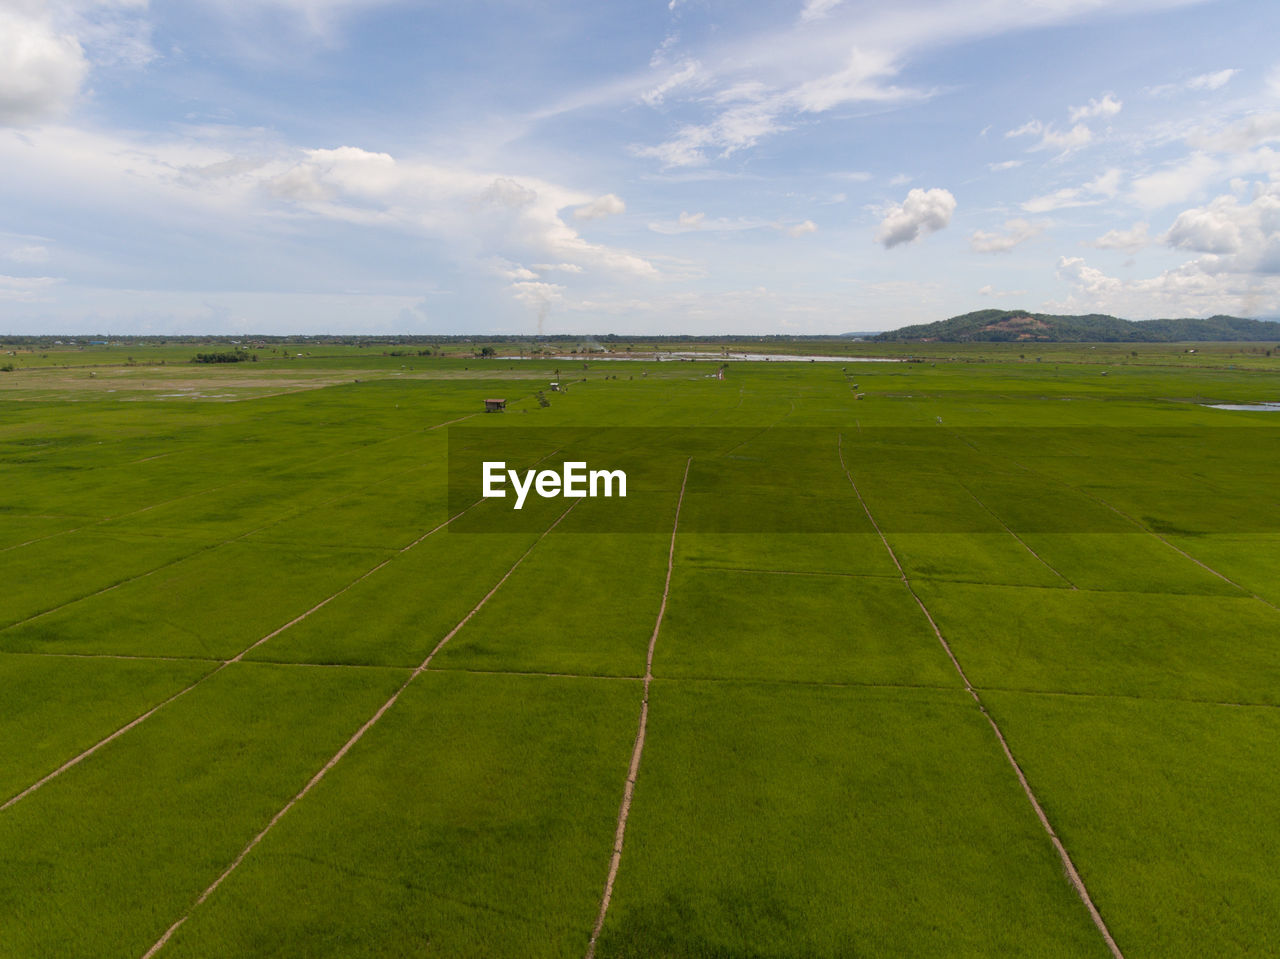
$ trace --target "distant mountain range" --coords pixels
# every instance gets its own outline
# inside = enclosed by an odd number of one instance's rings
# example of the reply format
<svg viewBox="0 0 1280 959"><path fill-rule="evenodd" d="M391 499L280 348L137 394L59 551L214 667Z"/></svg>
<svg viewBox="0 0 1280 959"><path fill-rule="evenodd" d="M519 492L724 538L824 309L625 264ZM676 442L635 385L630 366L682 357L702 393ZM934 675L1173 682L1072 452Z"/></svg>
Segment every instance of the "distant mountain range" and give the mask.
<svg viewBox="0 0 1280 959"><path fill-rule="evenodd" d="M1021 310L988 309L965 314L929 324L913 325L865 338L882 342L1139 342L1210 341L1259 341L1280 339L1280 324L1273 320L1261 320L1219 315L1204 319L1192 318L1131 321L1104 314L1074 315L1037 314Z"/></svg>

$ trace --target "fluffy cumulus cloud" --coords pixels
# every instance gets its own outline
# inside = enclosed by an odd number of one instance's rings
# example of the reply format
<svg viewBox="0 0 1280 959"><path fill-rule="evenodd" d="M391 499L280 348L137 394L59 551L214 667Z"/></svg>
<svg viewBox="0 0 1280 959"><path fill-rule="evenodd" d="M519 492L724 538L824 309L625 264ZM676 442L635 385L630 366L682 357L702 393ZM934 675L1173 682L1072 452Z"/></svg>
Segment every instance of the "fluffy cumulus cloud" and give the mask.
<svg viewBox="0 0 1280 959"><path fill-rule="evenodd" d="M353 147L305 151L304 158L264 185L277 197L311 214L349 222L392 225L447 237L469 237L485 253L517 261L548 258L596 272L651 277L658 273L651 263L633 254L587 241L563 220L559 212L569 206L597 217L626 209L621 200L612 194L595 198L534 178L497 175L420 161L402 162L385 153L376 153Z"/></svg>
<svg viewBox="0 0 1280 959"><path fill-rule="evenodd" d="M889 209L880 224L875 237L876 241L890 249L901 244L913 242L948 226L956 206L956 200L948 190L939 188L925 190L917 188L911 190L902 204L896 204Z"/></svg>
<svg viewBox="0 0 1280 959"><path fill-rule="evenodd" d="M1214 312L1236 312L1247 316L1280 311L1280 182L1256 185L1246 202L1233 195L1219 196L1206 205L1182 211L1162 239L1169 247L1199 255L1155 276L1128 282L1109 275L1078 257L1063 257L1058 264L1058 276L1071 290L1066 301L1055 306L1099 310L1137 317L1159 315L1202 315ZM1123 234L1117 234L1116 242L1104 245L1102 238L1093 245L1120 248ZM1145 224L1139 224L1129 233L1145 235Z"/></svg>
<svg viewBox="0 0 1280 959"><path fill-rule="evenodd" d="M0 163L12 188L20 184L105 213L127 212L139 232L149 220L160 234L182 228L227 237L250 229L256 236L279 238L287 247L309 220L317 230L366 229L439 243L454 262L470 275L494 277L493 261L509 263L508 291L513 298L544 312L557 302L550 289L518 285L542 280L530 266L535 263L590 284L655 279L659 271L648 259L624 249L586 239L572 226L575 208L602 213L623 208L620 198L600 197L539 178L400 157L350 146L300 151L269 138L234 137L225 131L189 131L182 138L124 137L49 125L23 130L0 130ZM36 262L44 255L33 241L19 238L0 249L0 261ZM19 298L11 287L5 298ZM34 295L23 286L24 300Z"/></svg>
<svg viewBox="0 0 1280 959"><path fill-rule="evenodd" d="M1257 184L1248 203L1243 203L1234 195L1221 195L1205 206L1182 211L1164 237L1170 247L1206 255L1194 262L1205 272L1280 275L1280 183Z"/></svg>
<svg viewBox="0 0 1280 959"><path fill-rule="evenodd" d="M1039 235L1044 229L1045 225L1018 218L1005 221L1003 233L975 230L970 239L971 248L977 252L986 253L1008 253L1021 244Z"/></svg>
<svg viewBox="0 0 1280 959"><path fill-rule="evenodd" d="M65 111L81 87L89 68L82 46L75 36L58 29L44 4L0 3L0 125L24 125L46 119Z"/></svg>

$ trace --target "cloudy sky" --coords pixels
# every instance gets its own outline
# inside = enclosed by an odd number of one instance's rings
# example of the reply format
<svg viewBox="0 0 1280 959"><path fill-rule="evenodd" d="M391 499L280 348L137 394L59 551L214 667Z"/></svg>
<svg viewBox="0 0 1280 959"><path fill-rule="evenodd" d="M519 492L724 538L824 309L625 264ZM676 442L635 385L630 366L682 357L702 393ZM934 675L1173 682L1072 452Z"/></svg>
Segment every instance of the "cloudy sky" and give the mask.
<svg viewBox="0 0 1280 959"><path fill-rule="evenodd" d="M1280 7L1272 0L770 0L521 0L453 2L353 0L0 0L0 332L662 332L827 333L888 329L987 307L1160 316L1280 314Z"/></svg>

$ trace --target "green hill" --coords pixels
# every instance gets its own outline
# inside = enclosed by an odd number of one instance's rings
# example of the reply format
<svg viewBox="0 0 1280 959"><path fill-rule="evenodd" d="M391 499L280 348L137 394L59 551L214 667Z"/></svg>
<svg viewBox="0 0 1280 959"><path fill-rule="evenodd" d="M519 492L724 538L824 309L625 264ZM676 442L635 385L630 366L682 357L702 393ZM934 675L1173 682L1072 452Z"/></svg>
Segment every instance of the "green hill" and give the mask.
<svg viewBox="0 0 1280 959"><path fill-rule="evenodd" d="M909 326L876 335L874 341L961 342L972 341L1089 342L1257 341L1280 338L1280 323L1222 315L1202 319L1192 318L1131 321L1104 314L1072 315L1037 314L1021 310L1010 311L990 309L968 313L933 323Z"/></svg>

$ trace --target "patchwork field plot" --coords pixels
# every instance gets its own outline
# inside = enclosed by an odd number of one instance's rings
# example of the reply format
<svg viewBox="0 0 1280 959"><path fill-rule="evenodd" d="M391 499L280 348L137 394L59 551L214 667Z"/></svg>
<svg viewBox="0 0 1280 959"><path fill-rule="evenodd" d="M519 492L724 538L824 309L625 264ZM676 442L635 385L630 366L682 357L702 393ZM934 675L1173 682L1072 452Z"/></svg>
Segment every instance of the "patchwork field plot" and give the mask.
<svg viewBox="0 0 1280 959"><path fill-rule="evenodd" d="M0 957L589 957L1096 956L1265 955L1280 951L1279 810L1274 769L1280 750L1280 586L1280 418L1201 405L1276 398L1280 377L1272 367L1122 366L1099 378L1094 356L1056 348L1054 363L1025 363L995 347L982 355L880 364L838 364L740 363L716 379L717 362L597 363L582 357L512 362L327 353L231 370L21 369L0 398L0 938ZM484 498L478 465L492 456L515 468L560 470L566 460L627 471L626 498ZM487 397L507 399L504 415L483 415Z"/></svg>

